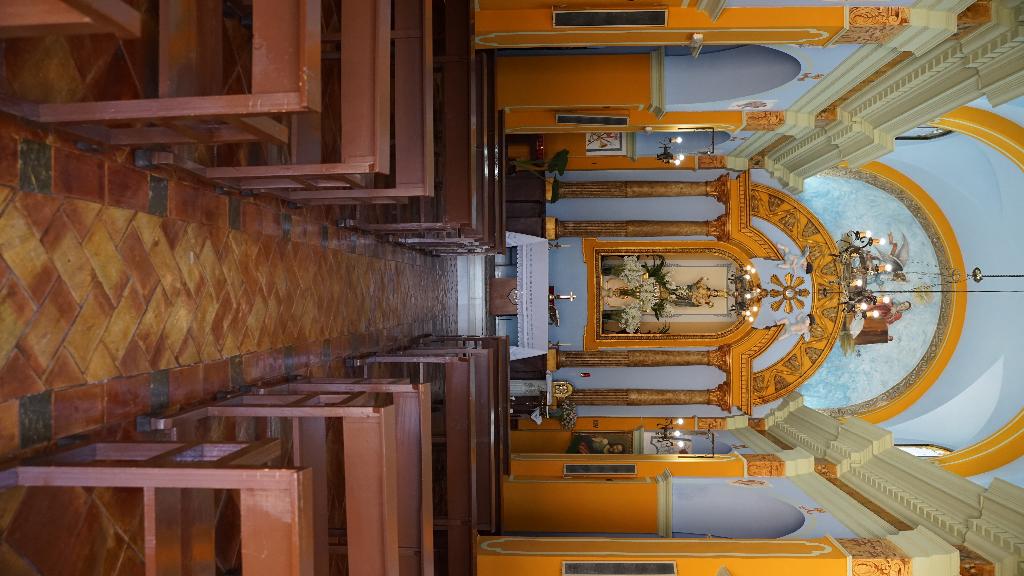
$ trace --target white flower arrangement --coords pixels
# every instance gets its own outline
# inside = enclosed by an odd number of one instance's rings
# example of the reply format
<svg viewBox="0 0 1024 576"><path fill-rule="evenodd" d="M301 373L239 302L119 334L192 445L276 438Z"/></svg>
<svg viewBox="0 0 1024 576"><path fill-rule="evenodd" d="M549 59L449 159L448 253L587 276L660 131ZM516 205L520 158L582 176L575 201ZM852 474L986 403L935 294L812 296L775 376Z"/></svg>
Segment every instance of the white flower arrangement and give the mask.
<svg viewBox="0 0 1024 576"><path fill-rule="evenodd" d="M634 288L644 281L646 274L637 256L625 256L623 259L623 267L621 273L617 276L630 288Z"/></svg>
<svg viewBox="0 0 1024 576"><path fill-rule="evenodd" d="M638 287L638 294L637 299L641 311L647 312L651 311L651 309L657 302L660 297L660 287L654 279L649 278L642 281Z"/></svg>
<svg viewBox="0 0 1024 576"><path fill-rule="evenodd" d="M635 333L639 330L643 312L638 302L630 302L621 310L620 322L627 333Z"/></svg>

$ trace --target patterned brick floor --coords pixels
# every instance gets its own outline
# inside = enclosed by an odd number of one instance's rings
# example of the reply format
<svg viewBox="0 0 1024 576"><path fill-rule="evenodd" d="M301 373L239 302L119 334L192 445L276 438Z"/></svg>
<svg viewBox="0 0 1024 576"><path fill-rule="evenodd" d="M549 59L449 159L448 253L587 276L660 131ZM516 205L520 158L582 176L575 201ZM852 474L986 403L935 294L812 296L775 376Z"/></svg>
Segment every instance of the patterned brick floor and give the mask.
<svg viewBox="0 0 1024 576"><path fill-rule="evenodd" d="M346 354L389 347L422 332L455 332L456 283L454 261L433 258L331 226L339 214L325 208L286 210L276 201L216 195L210 187L177 178L174 174L140 172L123 161L125 151L97 154L78 151L71 142L0 116L0 459L42 451L69 437L136 438L135 416L193 403L247 383L279 379L288 374L337 374ZM128 490L37 489L0 491L0 574L140 574L141 564L140 496ZM221 498L225 515L234 509Z"/></svg>

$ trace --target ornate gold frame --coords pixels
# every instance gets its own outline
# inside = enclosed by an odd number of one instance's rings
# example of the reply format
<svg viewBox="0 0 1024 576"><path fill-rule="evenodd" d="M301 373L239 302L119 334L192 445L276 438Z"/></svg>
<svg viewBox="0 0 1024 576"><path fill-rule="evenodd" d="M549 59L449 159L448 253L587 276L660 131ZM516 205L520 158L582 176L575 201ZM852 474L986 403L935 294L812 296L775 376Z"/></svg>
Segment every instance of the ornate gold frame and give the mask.
<svg viewBox="0 0 1024 576"><path fill-rule="evenodd" d="M714 241L610 241L586 238L582 242L583 257L586 263L589 281L588 290L588 318L584 334L584 350L596 350L606 348L677 347L706 347L726 345L741 339L752 329L749 323L738 317L727 329L716 332L701 332L690 334L624 334L606 335L601 333L601 299L595 296L601 293L602 277L599 266L600 258L605 255L654 254L686 254L714 256L731 261L740 266L750 261L743 252L730 244Z"/></svg>
<svg viewBox="0 0 1024 576"><path fill-rule="evenodd" d="M767 403L782 397L797 388L821 366L836 343L842 327L839 312L839 298L838 294L821 295L818 288L838 278L838 270L831 255L838 252L835 242L823 224L802 203L785 193L763 184L751 184L749 191L751 214L775 225L794 241L799 249L810 248L809 260L814 264L811 280L811 291L814 296L813 311L816 321L808 340L798 337L792 349L769 367L737 375L741 382L750 384L749 396L739 406L749 406Z"/></svg>

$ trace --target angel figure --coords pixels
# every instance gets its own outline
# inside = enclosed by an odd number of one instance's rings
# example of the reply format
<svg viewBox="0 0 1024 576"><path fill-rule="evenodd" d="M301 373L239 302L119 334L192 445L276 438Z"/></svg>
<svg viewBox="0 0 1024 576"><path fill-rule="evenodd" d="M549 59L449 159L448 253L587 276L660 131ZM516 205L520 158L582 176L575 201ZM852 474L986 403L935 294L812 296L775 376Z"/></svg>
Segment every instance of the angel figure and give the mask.
<svg viewBox="0 0 1024 576"><path fill-rule="evenodd" d="M811 328L814 324L813 316L806 314L802 314L795 319L785 318L778 321L776 325L782 325L784 328L780 338L785 338L792 336L802 337L805 341L809 341Z"/></svg>
<svg viewBox="0 0 1024 576"><path fill-rule="evenodd" d="M905 234L901 233L900 241L896 242L893 232L889 232L887 238L890 246L888 254L885 253L875 245L876 254L878 258L883 264L890 265L893 279L899 281L903 282L907 280L904 270L909 261L909 246Z"/></svg>
<svg viewBox="0 0 1024 576"><path fill-rule="evenodd" d="M805 247L799 255L790 251L787 247L780 244L776 244L783 256L783 263L777 266L778 268L792 272L796 276L807 272L808 259L810 252L810 246Z"/></svg>

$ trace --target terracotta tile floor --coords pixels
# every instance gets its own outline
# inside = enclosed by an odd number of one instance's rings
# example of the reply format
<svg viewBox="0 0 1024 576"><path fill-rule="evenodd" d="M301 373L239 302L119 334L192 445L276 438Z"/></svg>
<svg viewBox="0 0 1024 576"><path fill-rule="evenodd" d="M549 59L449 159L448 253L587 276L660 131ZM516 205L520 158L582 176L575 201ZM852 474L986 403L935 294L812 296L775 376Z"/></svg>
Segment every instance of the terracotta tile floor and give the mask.
<svg viewBox="0 0 1024 576"><path fill-rule="evenodd" d="M85 154L59 135L41 131L0 116L0 458L6 459L47 449L63 439L140 437L134 427L135 416L193 403L247 383L279 379L288 374L339 374L344 355L394 346L421 332L454 333L456 320L455 261L433 258L330 226L340 214L324 208L286 210L275 200L218 196L207 186L177 179L173 174L140 172L123 161L124 153ZM129 490L17 489L0 493L0 575L141 574L140 497ZM217 543L222 568L237 563L237 539L229 536L238 514L230 496L221 495L218 507L225 535ZM219 437L250 437L250 432L217 430ZM343 504L331 503L337 517Z"/></svg>
<svg viewBox="0 0 1024 576"><path fill-rule="evenodd" d="M135 417L197 402L244 384L283 378L286 374L340 375L345 355L391 347L421 332L454 333L457 319L455 264L334 228L337 219L353 217L353 208L285 209L277 200L216 195L211 187L164 172L144 172L131 165L129 150L83 151L77 142L0 114L0 463L82 438L143 438L135 429ZM0 492L0 575L142 575L141 494L133 490L19 489ZM72 101L153 97L156 91L154 43L98 35L16 39L0 42L0 92L36 101ZM241 19L231 10L225 12L224 93L243 92L249 83L250 37ZM217 555L221 570L238 567L237 502L230 494L219 493ZM209 432L211 439L253 439L256 429L219 421ZM216 152L224 161L244 163L255 152L243 146L224 146ZM155 26L157 0L127 0L143 14L146 27ZM337 2L324 1L324 33L338 31ZM344 503L334 494L330 504L333 526L343 517ZM328 102L338 86L324 85ZM332 119L338 112L328 105L323 114Z"/></svg>

